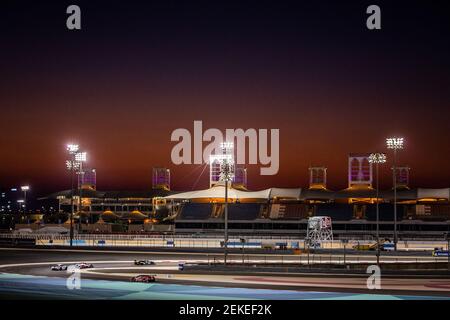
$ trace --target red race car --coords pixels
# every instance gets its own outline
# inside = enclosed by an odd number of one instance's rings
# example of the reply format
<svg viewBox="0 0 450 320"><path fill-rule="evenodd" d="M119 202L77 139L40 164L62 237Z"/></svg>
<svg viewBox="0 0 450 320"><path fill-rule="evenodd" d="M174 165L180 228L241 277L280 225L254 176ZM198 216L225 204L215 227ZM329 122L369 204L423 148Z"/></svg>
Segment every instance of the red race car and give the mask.
<svg viewBox="0 0 450 320"><path fill-rule="evenodd" d="M155 276L149 275L138 275L138 276L131 278L131 282L137 282L146 283L155 282L156 280Z"/></svg>

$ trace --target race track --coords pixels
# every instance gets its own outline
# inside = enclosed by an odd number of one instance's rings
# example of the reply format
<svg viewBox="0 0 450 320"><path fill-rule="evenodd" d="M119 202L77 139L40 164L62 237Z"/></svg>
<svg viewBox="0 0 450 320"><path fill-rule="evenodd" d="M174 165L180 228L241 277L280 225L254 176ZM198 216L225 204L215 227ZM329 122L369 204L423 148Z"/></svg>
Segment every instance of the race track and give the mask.
<svg viewBox="0 0 450 320"><path fill-rule="evenodd" d="M178 263L192 264L222 259L220 254L206 256L205 254L180 252L154 252L55 250L34 250L0 249L0 297L5 298L78 299L256 299L450 299L450 279L446 276L382 276L381 290L369 290L366 285L367 275L348 275L302 273L235 272L231 271L223 272L178 271ZM70 275L64 271L51 271L50 266L57 263L74 264L80 262L94 263L94 269L81 270L80 290L67 288L66 281ZM157 283L149 284L131 283L129 278L139 274L149 274L156 275ZM150 259L157 263L153 266L135 266L132 262L136 259ZM286 263L297 261L299 257L286 255L282 258ZM240 262L240 255L230 255L230 261ZM262 263L258 254L249 258L256 263ZM275 254L272 258L279 259ZM396 257L404 259L409 257Z"/></svg>

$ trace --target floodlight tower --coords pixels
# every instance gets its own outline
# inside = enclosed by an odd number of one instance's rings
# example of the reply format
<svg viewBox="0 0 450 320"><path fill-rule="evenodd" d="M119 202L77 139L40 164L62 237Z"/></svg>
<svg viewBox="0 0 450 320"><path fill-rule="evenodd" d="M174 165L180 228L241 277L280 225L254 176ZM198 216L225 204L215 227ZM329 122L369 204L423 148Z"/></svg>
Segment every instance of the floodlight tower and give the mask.
<svg viewBox="0 0 450 320"><path fill-rule="evenodd" d="M376 166L376 228L377 250L377 265L379 265L380 255L380 248L379 227L379 164L382 164L386 162L386 155L382 153L372 153L369 157L369 161L370 163L374 163Z"/></svg>
<svg viewBox="0 0 450 320"><path fill-rule="evenodd" d="M75 159L78 164L79 164L77 173L79 176L78 180L77 178L78 184L79 200L78 204L79 220L79 227L80 225L80 214L82 210L82 186L84 178L83 163L87 161L87 153L85 152L79 152L75 154Z"/></svg>
<svg viewBox="0 0 450 320"><path fill-rule="evenodd" d="M79 168L80 164L77 160L77 156L79 148L80 147L76 144L69 144L65 147L69 154L70 158L71 159L66 161L66 166L69 171L70 171L71 179L71 201L70 224L70 246L74 245L73 244L73 225L74 203L74 172ZM78 158L80 158L80 155L78 155Z"/></svg>
<svg viewBox="0 0 450 320"><path fill-rule="evenodd" d="M225 187L225 196L224 219L224 265L228 264L227 263L228 245L228 183L233 180L233 171L234 162L232 154L233 144L232 142L222 142L221 147L223 152L223 156L221 160L222 160L220 168L220 180L224 181Z"/></svg>
<svg viewBox="0 0 450 320"><path fill-rule="evenodd" d="M393 180L394 202L394 250L397 250L397 241L398 243L397 234L397 193L396 164L397 150L403 149L404 143L404 138L400 137L395 137L391 138L387 138L386 140L386 144L388 149L393 149Z"/></svg>

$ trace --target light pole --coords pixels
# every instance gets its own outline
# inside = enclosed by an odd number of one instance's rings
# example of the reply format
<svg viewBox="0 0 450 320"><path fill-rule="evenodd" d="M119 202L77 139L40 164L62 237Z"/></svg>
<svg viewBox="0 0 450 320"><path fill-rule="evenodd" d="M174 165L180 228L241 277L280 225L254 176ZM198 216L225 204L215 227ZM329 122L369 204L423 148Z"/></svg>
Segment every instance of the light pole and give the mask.
<svg viewBox="0 0 450 320"><path fill-rule="evenodd" d="M396 252L397 248L397 244L398 240L397 235L397 176L396 178L397 173L396 166L397 150L402 149L403 149L404 142L404 138L398 137L394 137L392 138L387 138L386 140L387 148L389 149L393 149L393 155L394 153L393 160L393 180L394 202L394 249Z"/></svg>
<svg viewBox="0 0 450 320"><path fill-rule="evenodd" d="M23 186L21 186L21 191L24 192L24 203L23 208L24 206L24 213L27 207L27 191L31 190L29 189L31 188L27 185Z"/></svg>
<svg viewBox="0 0 450 320"><path fill-rule="evenodd" d="M24 208L24 200L22 199L21 199L17 200L17 201L19 208L19 215L20 213ZM23 214L25 213L23 210Z"/></svg>
<svg viewBox="0 0 450 320"><path fill-rule="evenodd" d="M377 251L376 255L377 259L377 265L379 265L380 259L380 248L379 227L379 164L382 164L386 162L386 155L382 153L372 153L369 157L369 161L370 163L374 163L376 166L376 231L377 247Z"/></svg>
<svg viewBox="0 0 450 320"><path fill-rule="evenodd" d="M225 196L224 219L224 265L227 265L228 245L228 184L233 178L233 174L234 162L232 154L230 152L233 148L233 143L229 142L222 142L221 147L223 152L221 165L220 168L220 180L225 182Z"/></svg>

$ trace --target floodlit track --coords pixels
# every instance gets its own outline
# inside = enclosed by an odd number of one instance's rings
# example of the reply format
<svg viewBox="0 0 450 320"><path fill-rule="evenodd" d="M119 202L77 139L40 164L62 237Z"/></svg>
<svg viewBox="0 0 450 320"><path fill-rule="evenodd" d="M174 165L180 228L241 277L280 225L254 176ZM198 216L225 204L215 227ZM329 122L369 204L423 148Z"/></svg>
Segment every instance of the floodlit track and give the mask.
<svg viewBox="0 0 450 320"><path fill-rule="evenodd" d="M181 252L150 252L78 250L6 249L0 249L0 272L7 274L19 274L25 276L33 276L57 278L66 278L70 275L65 272L51 271L49 266L60 263L69 265L81 262L93 263L95 268L81 270L81 279L100 280L129 281L131 277L140 274L155 274L159 283L185 285L218 286L224 287L306 291L374 293L366 288L367 275L361 274L311 273L291 272L265 272L261 269L255 272L250 270L252 265L258 265L262 266L283 261L283 265L288 266L300 263L299 256L291 255L267 255L253 254L243 260L250 269L246 271L235 271L231 268L225 272L212 269L208 270L184 271L178 271L178 264L220 263L223 256L219 254L204 254ZM376 293L389 294L428 295L445 297L450 296L450 279L445 276L419 276L411 277L390 275L382 277L381 290L376 290ZM386 263L398 261L406 261L435 262L434 258L427 256L392 256L386 258ZM156 265L146 266L134 266L134 259L150 259L155 261ZM348 256L349 260L358 258L360 262L373 262L374 257L370 255L363 255L355 257ZM230 264L242 262L242 256L238 254L231 254L229 260ZM331 261L342 261L338 254ZM322 263L330 263L329 259L323 258ZM446 261L446 258L441 258L440 261Z"/></svg>

